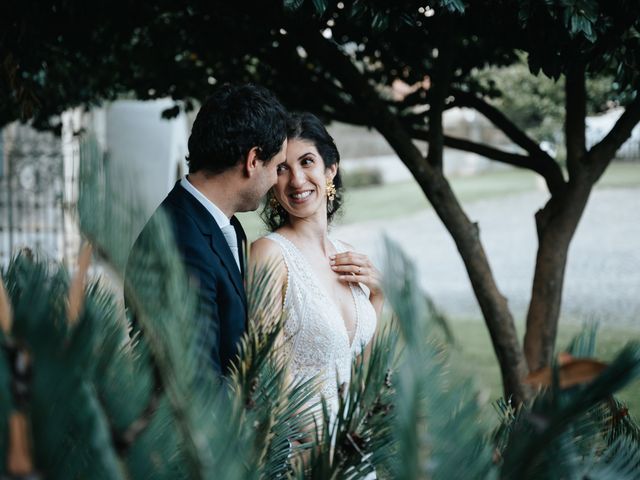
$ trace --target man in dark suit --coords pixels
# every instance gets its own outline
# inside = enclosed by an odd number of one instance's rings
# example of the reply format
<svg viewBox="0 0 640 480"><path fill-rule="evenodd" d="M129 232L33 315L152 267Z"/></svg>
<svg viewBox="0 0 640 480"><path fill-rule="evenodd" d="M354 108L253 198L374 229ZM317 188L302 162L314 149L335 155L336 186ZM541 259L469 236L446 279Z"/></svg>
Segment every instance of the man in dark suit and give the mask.
<svg viewBox="0 0 640 480"><path fill-rule="evenodd" d="M278 165L284 161L286 146L286 112L280 103L268 90L254 85L232 86L227 85L217 89L202 107L196 117L188 143L189 174L178 181L159 208L167 215L188 274L198 289L199 313L197 320L206 342L206 353L216 374L227 375L230 364L238 352L238 342L246 328L247 304L243 282L245 234L234 213L257 209L261 199L276 182ZM137 239L132 252L132 257L145 232L149 223Z"/></svg>

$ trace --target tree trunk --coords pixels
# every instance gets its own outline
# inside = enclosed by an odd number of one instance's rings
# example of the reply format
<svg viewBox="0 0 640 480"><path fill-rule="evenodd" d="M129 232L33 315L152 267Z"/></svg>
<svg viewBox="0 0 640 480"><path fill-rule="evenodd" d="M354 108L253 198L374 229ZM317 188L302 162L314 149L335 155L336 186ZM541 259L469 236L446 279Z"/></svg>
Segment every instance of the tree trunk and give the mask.
<svg viewBox="0 0 640 480"><path fill-rule="evenodd" d="M550 364L555 346L562 296L564 276L569 246L585 207L593 184L590 180L585 162L586 147L585 142L586 92L584 63L576 59L567 72L565 86L565 142L567 153L567 166L569 173L569 184L564 192L554 194L542 211L536 213L536 222L539 242L531 298L529 306L524 344L525 355L529 369L533 371Z"/></svg>
<svg viewBox="0 0 640 480"><path fill-rule="evenodd" d="M450 39L437 46L439 53L434 63L432 74L431 99L428 113L429 127L427 135L428 149L426 161L433 169L429 176L415 177L454 240L462 258L491 337L495 353L501 369L505 399L509 398L516 404L523 402L528 396L521 382L527 372L524 358L516 332L514 322L505 297L499 292L481 241L477 224L471 222L462 209L443 172L444 141L443 114L453 72L453 57L457 53ZM393 140L380 130L391 144Z"/></svg>
<svg viewBox="0 0 640 480"><path fill-rule="evenodd" d="M527 400L531 392L521 382L528 372L524 356L506 298L499 291L479 236L478 226L467 217L441 170L432 168L409 139L402 138L405 133L393 128L381 121L376 127L394 149L411 172L455 242L463 261L487 326L502 374L504 395L517 405ZM378 119L383 117L371 116Z"/></svg>
<svg viewBox="0 0 640 480"><path fill-rule="evenodd" d="M527 315L524 348L529 370L534 371L551 363L557 332L563 289L563 283L569 247L591 192L591 184L585 183L581 185L571 185L562 199L552 198L545 207L536 215L539 243L536 260L531 299Z"/></svg>
<svg viewBox="0 0 640 480"><path fill-rule="evenodd" d="M520 404L528 398L530 393L522 382L528 371L510 310L505 297L500 293L494 278L487 258L479 237L478 225L468 219L444 176L439 171L429 179L413 174L454 240L462 258L490 335L495 353L501 370L505 398L510 398L514 404Z"/></svg>

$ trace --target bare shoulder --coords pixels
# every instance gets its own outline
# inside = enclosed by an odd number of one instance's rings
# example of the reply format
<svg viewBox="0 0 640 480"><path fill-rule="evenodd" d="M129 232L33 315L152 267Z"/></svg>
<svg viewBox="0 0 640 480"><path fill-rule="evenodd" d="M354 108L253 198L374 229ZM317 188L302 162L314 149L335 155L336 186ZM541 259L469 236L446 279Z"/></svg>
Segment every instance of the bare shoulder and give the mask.
<svg viewBox="0 0 640 480"><path fill-rule="evenodd" d="M250 255L253 261L260 263L264 263L265 259L272 259L281 258L282 256L279 246L274 241L270 240L266 237L262 237L252 242L250 249Z"/></svg>
<svg viewBox="0 0 640 480"><path fill-rule="evenodd" d="M254 268L263 269L261 268L273 269L281 276L286 276L286 268L283 256L279 246L277 243L265 237L261 237L252 243L250 248L249 261L250 265Z"/></svg>
<svg viewBox="0 0 640 480"><path fill-rule="evenodd" d="M276 321L280 318L287 284L288 273L279 245L264 236L251 243L249 255L248 288L260 301L256 302L258 313L252 312L250 317L255 319L261 318L268 321Z"/></svg>

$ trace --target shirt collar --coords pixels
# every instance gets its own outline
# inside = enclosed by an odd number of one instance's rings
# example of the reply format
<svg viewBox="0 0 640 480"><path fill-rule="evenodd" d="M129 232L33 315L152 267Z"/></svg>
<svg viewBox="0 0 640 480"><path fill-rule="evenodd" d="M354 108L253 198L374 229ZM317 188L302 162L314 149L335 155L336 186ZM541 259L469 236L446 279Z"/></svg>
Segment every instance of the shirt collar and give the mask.
<svg viewBox="0 0 640 480"><path fill-rule="evenodd" d="M207 210L212 216L220 228L222 228L230 224L230 220L217 206L190 183L186 174L180 181L181 186L199 201Z"/></svg>

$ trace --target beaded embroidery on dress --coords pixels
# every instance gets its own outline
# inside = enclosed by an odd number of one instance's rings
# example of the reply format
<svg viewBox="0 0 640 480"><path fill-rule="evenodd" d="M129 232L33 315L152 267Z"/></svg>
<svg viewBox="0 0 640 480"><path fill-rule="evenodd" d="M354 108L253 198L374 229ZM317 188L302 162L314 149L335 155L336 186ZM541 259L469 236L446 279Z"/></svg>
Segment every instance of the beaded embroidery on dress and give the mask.
<svg viewBox="0 0 640 480"><path fill-rule="evenodd" d="M320 389L319 395L323 396L334 415L337 409L337 382L346 383L350 381L351 367L353 358L360 354L371 340L376 328L376 313L365 292L359 284L350 286L356 314L355 331L351 343L342 315L333 299L327 298L307 260L293 243L281 235L274 232L265 237L279 244L288 273L284 305L286 316L284 327L285 349L294 381L305 381L314 377L319 381ZM330 240L339 253L347 250L341 242ZM311 401L320 403L318 395Z"/></svg>

